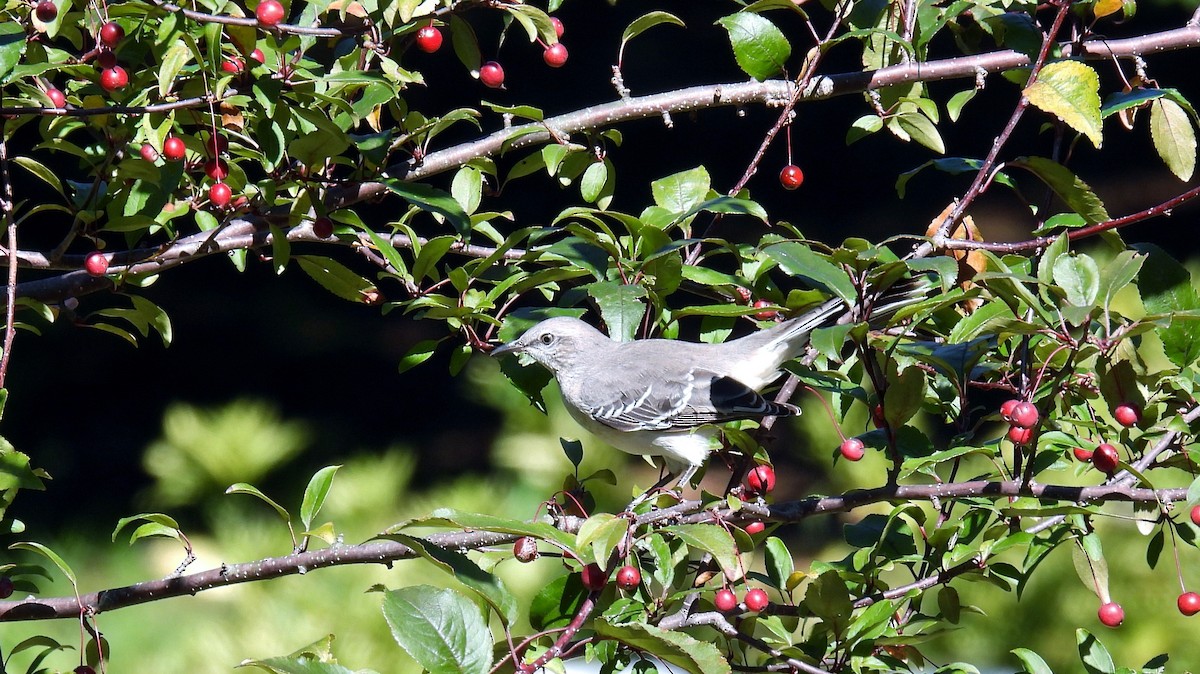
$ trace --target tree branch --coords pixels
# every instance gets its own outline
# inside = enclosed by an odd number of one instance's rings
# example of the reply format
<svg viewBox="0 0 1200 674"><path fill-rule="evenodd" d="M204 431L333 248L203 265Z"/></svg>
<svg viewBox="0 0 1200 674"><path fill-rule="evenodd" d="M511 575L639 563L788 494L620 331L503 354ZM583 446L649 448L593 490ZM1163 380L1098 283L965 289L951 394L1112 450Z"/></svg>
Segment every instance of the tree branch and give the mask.
<svg viewBox="0 0 1200 674"><path fill-rule="evenodd" d="M734 522L750 518L792 523L815 515L846 511L874 503L897 500L915 501L967 498L1024 496L1070 502L1138 501L1145 502L1178 502L1186 499L1186 487L1154 490L1113 484L1088 487L1030 484L1017 481L979 481L926 485L889 485L832 496L818 496L773 505L746 503L737 511L692 500L636 517L635 527L664 523L702 523L720 520ZM77 619L83 613L93 614L247 582L260 581L334 566L375 563L385 564L418 556L410 547L391 541L373 541L357 545L346 545L221 567L182 576L176 576L77 596L0 601L0 622L68 618ZM514 534L473 531L432 534L424 540L447 549L473 549L509 543L519 537ZM583 520L568 516L557 523L561 530L576 531Z"/></svg>

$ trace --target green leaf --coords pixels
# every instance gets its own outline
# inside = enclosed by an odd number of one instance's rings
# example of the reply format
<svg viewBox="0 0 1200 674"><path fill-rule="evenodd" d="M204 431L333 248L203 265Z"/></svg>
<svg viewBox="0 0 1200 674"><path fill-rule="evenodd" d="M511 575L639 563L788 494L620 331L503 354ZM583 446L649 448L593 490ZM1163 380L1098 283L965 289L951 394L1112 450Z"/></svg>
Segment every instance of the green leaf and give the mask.
<svg viewBox="0 0 1200 674"><path fill-rule="evenodd" d="M857 300L857 293L847 273L840 267L813 252L808 246L794 242L786 242L767 247L763 252L776 262L789 275L805 278L839 297L848 304L855 304Z"/></svg>
<svg viewBox="0 0 1200 674"><path fill-rule="evenodd" d="M597 161L590 164L580 180L580 189L582 198L589 203L594 203L601 195L609 179L609 172L607 162Z"/></svg>
<svg viewBox="0 0 1200 674"><path fill-rule="evenodd" d="M235 483L226 489L225 494L244 494L253 496L261 500L271 506L284 521L290 523L290 514L285 509L254 486L247 483Z"/></svg>
<svg viewBox="0 0 1200 674"><path fill-rule="evenodd" d="M499 578L481 568L467 556L461 553L440 547L422 539L401 534L390 534L389 538L409 546L426 559L474 592L494 609L504 625L512 625L519 617L519 609L515 598Z"/></svg>
<svg viewBox="0 0 1200 674"><path fill-rule="evenodd" d="M652 11L638 18L628 25L622 35L618 56L618 64L623 63L623 52L628 42L643 32L654 26L666 23L686 27L684 22L672 14L662 11Z"/></svg>
<svg viewBox="0 0 1200 674"><path fill-rule="evenodd" d="M728 31L738 65L745 72L756 80L763 81L781 72L791 52L791 46L784 34L769 20L760 15L747 12L740 12L729 16L721 18L717 22Z"/></svg>
<svg viewBox="0 0 1200 674"><path fill-rule="evenodd" d="M324 503L332 484L336 472L342 466L338 465L331 465L321 469L314 474L305 489L300 510L300 517L305 529L309 529L312 522Z"/></svg>
<svg viewBox="0 0 1200 674"><path fill-rule="evenodd" d="M923 114L916 112L903 113L893 118L891 123L896 124L909 137L925 147L939 154L945 154L945 145L935 124Z"/></svg>
<svg viewBox="0 0 1200 674"><path fill-rule="evenodd" d="M529 614L529 621L532 628L541 631L566 627L574 617L579 607L588 596L590 592L582 586L581 574L573 573L558 577L540 590L530 603Z"/></svg>
<svg viewBox="0 0 1200 674"><path fill-rule="evenodd" d="M652 654L667 663L692 674L729 674L732 670L715 644L697 639L680 631L666 630L645 623L626 623L616 626L602 618L596 620L594 626L598 636L618 641L637 651Z"/></svg>
<svg viewBox="0 0 1200 674"><path fill-rule="evenodd" d="M664 535L676 537L692 548L711 554L723 570L727 578L735 579L741 576L741 568L737 555L737 547L732 535L724 528L709 524L688 524L686 525L668 526L660 530Z"/></svg>
<svg viewBox="0 0 1200 674"><path fill-rule="evenodd" d="M164 514L158 513L142 513L137 515L121 518L113 532L111 538L113 542L116 542L117 536L124 527L133 522L144 520L165 527L176 530L179 529L178 523L172 518ZM131 539L131 545L135 539Z"/></svg>
<svg viewBox="0 0 1200 674"><path fill-rule="evenodd" d="M647 297L646 289L640 285L625 284L618 281L601 281L585 285L586 290L599 306L601 316L607 326L610 337L619 341L632 341L645 314L646 306L643 300Z"/></svg>
<svg viewBox="0 0 1200 674"><path fill-rule="evenodd" d="M458 234L463 235L469 234L471 227L470 218L450 194L443 191L421 183L410 183L391 177L386 177L381 181L388 189L404 199L414 206L426 211L442 215Z"/></svg>
<svg viewBox="0 0 1200 674"><path fill-rule="evenodd" d="M297 255L292 257L305 272L319 284L337 296L355 303L375 303L377 292L375 285L335 260L323 256Z"/></svg>
<svg viewBox="0 0 1200 674"><path fill-rule="evenodd" d="M1048 64L1040 71L1035 82L1028 86L1024 92L1030 103L1046 112L1055 115L1072 128L1087 137L1096 148L1101 148L1102 140L1099 88L1099 77L1095 70L1088 65L1078 61L1067 60Z"/></svg>
<svg viewBox="0 0 1200 674"><path fill-rule="evenodd" d="M183 40L173 42L162 57L157 76L160 97L166 97L178 83L178 76L183 67L191 60L193 52L188 42Z"/></svg>
<svg viewBox="0 0 1200 674"><path fill-rule="evenodd" d="M829 624L831 631L835 634L840 634L846 627L853 610L853 607L846 584L834 570L822 573L809 584L804 599L804 604L809 610Z"/></svg>
<svg viewBox="0 0 1200 674"><path fill-rule="evenodd" d="M482 193L483 177L481 171L476 167L468 165L462 167L455 175L452 181L451 190L452 196L467 214L474 213L478 208L480 204Z"/></svg>
<svg viewBox="0 0 1200 674"><path fill-rule="evenodd" d="M25 27L21 22L11 19L0 22L0 82L6 82L9 74L19 62L26 43Z"/></svg>
<svg viewBox="0 0 1200 674"><path fill-rule="evenodd" d="M1146 310L1152 314L1172 314L1200 309L1200 297L1194 287L1190 273L1162 249L1149 244L1139 244L1132 248L1147 255L1137 279L1137 284ZM1155 329L1163 345L1165 354L1178 367L1187 367L1200 357L1200 330L1196 330L1194 322L1181 316L1173 316L1168 326Z"/></svg>
<svg viewBox="0 0 1200 674"><path fill-rule="evenodd" d="M1046 158L1029 156L1010 161L1009 166L1020 167L1030 171L1045 183L1074 211L1083 217L1090 225L1108 220L1109 216L1102 202L1089 186L1063 165Z"/></svg>
<svg viewBox="0 0 1200 674"><path fill-rule="evenodd" d="M53 563L63 574L77 590L77 580L75 574L67 563L56 553L48 547L40 543L32 542L18 542L9 546L9 550L25 550L37 553L45 557Z"/></svg>
<svg viewBox="0 0 1200 674"><path fill-rule="evenodd" d="M711 187L711 179L703 165L695 168L677 173L651 182L651 189L655 204L674 214L685 213L704 201Z"/></svg>
<svg viewBox="0 0 1200 674"><path fill-rule="evenodd" d="M765 543L765 567L772 586L785 591L787 580L795 570L793 560L785 543L777 537L770 536Z"/></svg>
<svg viewBox="0 0 1200 674"><path fill-rule="evenodd" d="M1190 180L1194 172L1196 161L1196 138L1191 121L1181 106L1174 101L1166 98L1159 98L1151 102L1150 127L1154 147L1172 173L1182 181Z"/></svg>
<svg viewBox="0 0 1200 674"><path fill-rule="evenodd" d="M572 550L576 539L575 535L566 533L548 524L524 522L520 520L499 517L487 514L463 512L447 508L439 508L431 513L429 517L411 521L397 527L390 528L383 533L390 534L405 528L417 526L425 527L432 526L450 527L464 530L485 531L518 535L526 535L554 542L560 547L566 550Z"/></svg>
<svg viewBox="0 0 1200 674"><path fill-rule="evenodd" d="M887 388L884 395L884 412L889 426L894 429L900 428L919 411L924 398L925 386L925 376L919 367L909 367L893 377L889 375Z"/></svg>
<svg viewBox="0 0 1200 674"><path fill-rule="evenodd" d="M577 536L575 547L579 554L581 562L586 563L594 562L604 569L611 553L626 535L629 529L628 521L608 513L598 513L587 519L580 527Z"/></svg>
<svg viewBox="0 0 1200 674"><path fill-rule="evenodd" d="M60 195L65 195L61 181L55 173L47 167L39 162L28 157L18 155L13 157L11 161L24 168L50 186Z"/></svg>
<svg viewBox="0 0 1200 674"><path fill-rule="evenodd" d="M1100 270L1094 259L1086 255L1063 255L1054 260L1053 275L1054 282L1065 291L1067 301L1078 307L1090 308L1095 305L1098 297L1101 283Z"/></svg>
<svg viewBox="0 0 1200 674"><path fill-rule="evenodd" d="M493 636L477 606L462 594L450 589L439 589L425 584L387 592L384 597L383 612L395 640L419 665L432 674L487 674L492 662Z"/></svg>
<svg viewBox="0 0 1200 674"><path fill-rule="evenodd" d="M433 339L420 341L412 347L400 361L398 368L398 373L403 373L419 365L429 359L436 351L436 349L443 339Z"/></svg>
<svg viewBox="0 0 1200 674"><path fill-rule="evenodd" d="M1079 627L1076 631L1077 648L1085 671L1089 674L1114 674L1116 670L1114 663L1107 649L1091 633Z"/></svg>

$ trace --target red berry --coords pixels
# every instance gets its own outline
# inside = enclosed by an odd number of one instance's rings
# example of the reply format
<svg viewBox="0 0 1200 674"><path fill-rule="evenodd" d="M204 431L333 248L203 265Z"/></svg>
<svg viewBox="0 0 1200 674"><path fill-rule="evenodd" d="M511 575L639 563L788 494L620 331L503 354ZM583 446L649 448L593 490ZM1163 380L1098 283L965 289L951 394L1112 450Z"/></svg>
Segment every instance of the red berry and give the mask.
<svg viewBox="0 0 1200 674"><path fill-rule="evenodd" d="M504 71L500 64L494 61L489 61L481 66L479 76L481 82L486 86L490 88L499 88L503 86L504 80Z"/></svg>
<svg viewBox="0 0 1200 674"><path fill-rule="evenodd" d="M1011 415L1011 423L1015 426L1027 429L1034 428L1038 423L1040 417L1036 406L1029 402L1019 402L1013 409Z"/></svg>
<svg viewBox="0 0 1200 674"><path fill-rule="evenodd" d="M88 254L85 259L84 267L87 273L94 277L99 277L104 276L107 271L109 265L109 261L102 252L97 250Z"/></svg>
<svg viewBox="0 0 1200 674"><path fill-rule="evenodd" d="M883 428L887 425L885 413L882 404L876 404L872 409L872 421L876 428Z"/></svg>
<svg viewBox="0 0 1200 674"><path fill-rule="evenodd" d="M312 226L314 235L322 239L329 238L333 233L333 222L327 217L318 217L313 222Z"/></svg>
<svg viewBox="0 0 1200 674"><path fill-rule="evenodd" d="M167 160L174 161L178 161L184 159L186 147L183 140L175 136L168 136L163 143L163 155Z"/></svg>
<svg viewBox="0 0 1200 674"><path fill-rule="evenodd" d="M224 208L229 204L232 198L232 189L225 183L221 182L217 182L210 187L209 196L211 203L219 208Z"/></svg>
<svg viewBox="0 0 1200 674"><path fill-rule="evenodd" d="M722 588L715 593L714 600L714 605L719 612L728 613L736 609L738 602L735 593L727 588Z"/></svg>
<svg viewBox="0 0 1200 674"><path fill-rule="evenodd" d="M1194 615L1200 611L1200 595L1195 592L1185 592L1178 596L1177 603L1178 609L1183 615L1188 616Z"/></svg>
<svg viewBox="0 0 1200 674"><path fill-rule="evenodd" d="M1093 451L1080 447L1073 448L1074 457L1081 462L1091 462L1093 455Z"/></svg>
<svg viewBox="0 0 1200 674"><path fill-rule="evenodd" d="M568 52L565 46L561 43L556 43L547 47L543 55L543 59L546 64L551 67L556 68L562 67L566 62L568 58Z"/></svg>
<svg viewBox="0 0 1200 674"><path fill-rule="evenodd" d="M140 148L140 155L145 161L153 163L158 159L159 154L155 148L149 143L144 143Z"/></svg>
<svg viewBox="0 0 1200 674"><path fill-rule="evenodd" d="M1006 437L1015 444L1024 446L1029 444L1033 436L1033 429L1016 426L1011 426Z"/></svg>
<svg viewBox="0 0 1200 674"><path fill-rule="evenodd" d="M12 595L14 591L14 583L10 577L6 576L0 576L0 599L6 599Z"/></svg>
<svg viewBox="0 0 1200 674"><path fill-rule="evenodd" d="M744 602L748 610L754 612L759 612L766 608L769 604L769 599L765 591L760 588L754 588L747 591L744 598Z"/></svg>
<svg viewBox="0 0 1200 674"><path fill-rule="evenodd" d="M850 461L859 461L864 455L864 443L858 437L852 437L843 441L839 447L839 451L843 458Z"/></svg>
<svg viewBox="0 0 1200 674"><path fill-rule="evenodd" d="M86 665L80 665L73 670L74 674L96 674L95 670L93 667Z"/></svg>
<svg viewBox="0 0 1200 674"><path fill-rule="evenodd" d="M617 572L615 578L617 586L625 590L632 590L639 586L641 582L641 573L637 567L630 565L622 566Z"/></svg>
<svg viewBox="0 0 1200 674"><path fill-rule="evenodd" d="M256 17L260 25L270 28L279 24L284 17L284 9L281 3L277 0L264 0L257 5L255 12Z"/></svg>
<svg viewBox="0 0 1200 674"><path fill-rule="evenodd" d="M607 583L607 574L596 564L589 564L582 569L581 578L584 587L590 591L598 591L603 589Z"/></svg>
<svg viewBox="0 0 1200 674"><path fill-rule="evenodd" d="M773 468L768 465L758 465L751 469L747 474L744 481L744 485L746 489L752 492L765 494L770 492L774 489L775 483L775 474Z"/></svg>
<svg viewBox="0 0 1200 674"><path fill-rule="evenodd" d="M215 158L207 161L204 168L206 175L214 181L223 181L229 174L228 164L223 159Z"/></svg>
<svg viewBox="0 0 1200 674"><path fill-rule="evenodd" d="M737 299L742 303L748 303L752 296L751 290L747 288L738 286L734 290Z"/></svg>
<svg viewBox="0 0 1200 674"><path fill-rule="evenodd" d="M755 318L762 320L774 320L778 314L778 312L771 310L766 311L760 311L754 314ZM760 308L771 306L771 302L765 299L761 299L754 302L753 307L762 309Z"/></svg>
<svg viewBox="0 0 1200 674"><path fill-rule="evenodd" d="M802 170L797 166L793 164L789 164L783 168L779 175L779 180L782 186L788 190L794 190L798 188L802 185L804 178Z"/></svg>
<svg viewBox="0 0 1200 674"><path fill-rule="evenodd" d="M243 72L245 68L244 60L234 57L236 58L227 59L222 62L221 68L224 72L237 75Z"/></svg>
<svg viewBox="0 0 1200 674"><path fill-rule="evenodd" d="M1117 406L1113 412L1114 417L1118 424L1127 428L1136 426L1140 422L1141 416L1141 412L1139 408L1131 403L1122 403Z"/></svg>
<svg viewBox="0 0 1200 674"><path fill-rule="evenodd" d="M747 533L752 535L760 533L765 530L765 524L761 521L756 520L747 524L744 529Z"/></svg>
<svg viewBox="0 0 1200 674"><path fill-rule="evenodd" d="M219 134L213 134L206 143L206 149L211 156L217 156L224 152L228 149L228 140L223 136Z"/></svg>
<svg viewBox="0 0 1200 674"><path fill-rule="evenodd" d="M1109 627L1117 627L1122 624L1124 617L1124 612L1122 607L1117 602L1110 602L1102 605L1099 609L1098 616L1101 623Z"/></svg>
<svg viewBox="0 0 1200 674"><path fill-rule="evenodd" d="M101 69L109 69L117 66L118 62L114 53L110 50L103 50L98 53L96 60L97 66Z"/></svg>
<svg viewBox="0 0 1200 674"><path fill-rule="evenodd" d="M419 49L426 53L433 53L439 50L443 42L443 37L439 29L432 25L428 25L421 28L417 31L416 44Z"/></svg>
<svg viewBox="0 0 1200 674"><path fill-rule="evenodd" d="M1104 443L1097 447L1092 456L1092 463L1097 469L1110 476L1116 469L1119 461L1119 454L1116 448L1112 444Z"/></svg>
<svg viewBox="0 0 1200 674"><path fill-rule="evenodd" d="M99 32L99 41L103 44L111 49L116 49L125 35L125 32L121 25L113 21L109 21L102 26Z"/></svg>
<svg viewBox="0 0 1200 674"><path fill-rule="evenodd" d="M564 26L561 20L556 17L550 17L551 23L555 31L556 37L561 38L564 33Z"/></svg>
<svg viewBox="0 0 1200 674"><path fill-rule="evenodd" d="M1015 408L1021 401L1017 399L1010 399L1001 404L1000 411L1001 417L1005 420L1011 422L1012 420L1012 415Z"/></svg>
<svg viewBox="0 0 1200 674"><path fill-rule="evenodd" d="M42 0L35 6L35 12L38 19L44 23L49 23L55 20L58 14L58 8L52 0Z"/></svg>
<svg viewBox="0 0 1200 674"><path fill-rule="evenodd" d="M46 90L45 94L51 101L55 108L64 108L66 104L65 94L61 90L52 87Z"/></svg>
<svg viewBox="0 0 1200 674"><path fill-rule="evenodd" d="M532 537L524 536L517 539L514 543L513 553L515 558L522 563L528 563L536 560L539 556L536 540Z"/></svg>
<svg viewBox="0 0 1200 674"><path fill-rule="evenodd" d="M100 84L106 91L112 92L124 88L128 83L128 73L120 66L114 66L101 71Z"/></svg>
<svg viewBox="0 0 1200 674"><path fill-rule="evenodd" d="M1200 526L1200 505L1196 505L1191 508L1190 514L1190 518L1194 525Z"/></svg>
<svg viewBox="0 0 1200 674"><path fill-rule="evenodd" d="M265 63L265 56L261 49L256 48L249 54L250 58L260 63Z"/></svg>

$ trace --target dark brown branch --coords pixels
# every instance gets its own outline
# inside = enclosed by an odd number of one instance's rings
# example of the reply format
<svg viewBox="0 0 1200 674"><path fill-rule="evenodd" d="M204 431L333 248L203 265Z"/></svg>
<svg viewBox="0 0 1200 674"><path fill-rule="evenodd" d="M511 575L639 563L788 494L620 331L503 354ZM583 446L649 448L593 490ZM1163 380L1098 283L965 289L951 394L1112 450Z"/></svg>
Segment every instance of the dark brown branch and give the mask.
<svg viewBox="0 0 1200 674"><path fill-rule="evenodd" d="M242 94L236 88L228 88L219 96L209 94L171 102L140 106L115 105L92 108L71 107L63 108L28 107L0 107L0 116L34 115L76 117L85 117L114 114L142 115L167 112L180 109L202 107Z"/></svg>

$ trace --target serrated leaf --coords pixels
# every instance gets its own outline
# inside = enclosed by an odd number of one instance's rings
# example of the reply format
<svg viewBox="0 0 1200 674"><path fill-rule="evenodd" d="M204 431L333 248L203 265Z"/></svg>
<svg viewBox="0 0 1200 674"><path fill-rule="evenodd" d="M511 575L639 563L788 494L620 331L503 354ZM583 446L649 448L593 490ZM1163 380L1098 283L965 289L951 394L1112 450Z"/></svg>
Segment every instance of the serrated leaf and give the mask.
<svg viewBox="0 0 1200 674"><path fill-rule="evenodd" d="M305 489L300 510L301 521L305 529L310 528L312 522L324 503L332 484L335 474L341 465L331 465L321 469L314 474Z"/></svg>
<svg viewBox="0 0 1200 674"><path fill-rule="evenodd" d="M784 591L787 580L794 571L794 563L789 550L783 541L773 536L767 539L765 546L765 566L768 576L773 586Z"/></svg>
<svg viewBox="0 0 1200 674"><path fill-rule="evenodd" d="M910 367L897 374L895 378L889 377L888 386L884 394L884 412L889 426L894 429L900 428L919 411L924 398L925 384L925 376L919 367Z"/></svg>
<svg viewBox="0 0 1200 674"><path fill-rule="evenodd" d="M471 228L470 218L453 197L449 194L443 191L421 183L411 183L390 177L386 177L381 181L388 189L418 208L430 212L442 215L458 234L465 235L469 233Z"/></svg>
<svg viewBox="0 0 1200 674"><path fill-rule="evenodd" d="M519 617L519 611L516 599L507 588L500 578L486 571L464 554L443 548L421 539L401 534L392 534L387 537L409 546L424 558L448 574L474 592L494 609L504 625L512 625Z"/></svg>
<svg viewBox="0 0 1200 674"><path fill-rule="evenodd" d="M55 173L47 167L34 159L27 157L18 155L12 157L11 161L25 169L53 188L60 195L65 196L61 181Z"/></svg>
<svg viewBox="0 0 1200 674"><path fill-rule="evenodd" d="M595 300L610 336L619 341L630 341L635 338L636 331L645 315L646 307L644 300L647 296L646 290L642 285L622 283L618 281L601 281L585 285L585 290Z"/></svg>
<svg viewBox="0 0 1200 674"><path fill-rule="evenodd" d="M1087 137L1098 150L1102 146L1102 139L1099 90L1099 77L1095 70L1088 65L1078 61L1067 60L1048 64L1039 72L1036 80L1024 90L1024 94L1034 106L1056 116L1073 129Z"/></svg>
<svg viewBox="0 0 1200 674"><path fill-rule="evenodd" d="M852 282L844 270L825 258L818 255L805 245L793 242L786 242L767 247L763 252L778 264L789 275L805 278L817 284L836 295L849 304L857 303L857 293Z"/></svg>
<svg viewBox="0 0 1200 674"><path fill-rule="evenodd" d="M608 513L599 513L589 518L580 526L576 541L575 548L580 552L580 558L583 563L594 562L603 569L606 567L610 554L627 534L629 528L628 521Z"/></svg>
<svg viewBox="0 0 1200 674"><path fill-rule="evenodd" d="M1099 295L1101 281L1099 268L1094 259L1086 255L1062 255L1055 260L1053 266L1053 277L1055 284L1065 291L1067 301L1078 307L1088 308L1094 306Z"/></svg>
<svg viewBox="0 0 1200 674"><path fill-rule="evenodd" d="M323 256L297 255L292 257L301 268L306 273L324 288L337 296L355 303L375 303L377 293L375 285L339 262Z"/></svg>
<svg viewBox="0 0 1200 674"><path fill-rule="evenodd" d="M1166 98L1158 98L1151 102L1150 124L1152 140L1156 150L1167 166L1176 177L1185 182L1191 179L1196 165L1196 137L1190 118L1180 105L1174 101Z"/></svg>
<svg viewBox="0 0 1200 674"><path fill-rule="evenodd" d="M111 538L114 543L120 531L132 522L145 520L159 525L165 527L178 530L178 523L172 518L164 514L158 513L142 513L137 515L121 518L113 531Z"/></svg>
<svg viewBox="0 0 1200 674"><path fill-rule="evenodd" d="M1080 215L1091 225L1108 220L1109 216L1102 202L1089 185L1064 166L1047 158L1030 156L1010 161L1008 166L1016 166L1027 169L1049 186L1071 209Z"/></svg>
<svg viewBox="0 0 1200 674"><path fill-rule="evenodd" d="M914 112L901 114L892 119L902 129L908 137L929 149L939 154L945 154L945 145L935 125L929 118L922 114Z"/></svg>
<svg viewBox="0 0 1200 674"><path fill-rule="evenodd" d="M721 18L717 22L726 29L733 47L735 58L742 70L756 80L763 81L781 72L791 52L791 46L784 34L772 22L760 15L747 12L741 12Z"/></svg>
<svg viewBox="0 0 1200 674"><path fill-rule="evenodd" d="M580 180L580 189L581 195L585 202L595 203L602 193L609 179L609 174L607 162L597 161L588 166Z"/></svg>
<svg viewBox="0 0 1200 674"><path fill-rule="evenodd" d="M439 589L425 584L387 592L384 596L383 613L397 643L427 671L433 674L486 674L491 667L492 659L493 635L477 606L462 594L450 589Z"/></svg>
<svg viewBox="0 0 1200 674"><path fill-rule="evenodd" d="M1146 311L1155 314L1175 314L1200 309L1200 296L1192 285L1192 278L1188 271L1161 248L1148 244L1133 246L1136 251L1147 255L1137 278L1137 283ZM1200 357L1200 330L1195 329L1195 322L1180 315L1174 315L1167 327L1159 327L1155 329L1163 345L1165 354L1178 367L1187 367Z"/></svg>
<svg viewBox="0 0 1200 674"><path fill-rule="evenodd" d="M689 524L665 527L660 530L664 535L675 536L692 548L711 554L729 579L739 578L741 574L741 567L738 562L736 544L731 534L723 528L709 524Z"/></svg>
<svg viewBox="0 0 1200 674"><path fill-rule="evenodd" d="M618 641L641 652L651 653L665 662L691 674L730 674L731 668L715 644L697 639L683 632L663 629L645 623L629 623L614 625L604 619L596 619L595 630L599 636Z"/></svg>
<svg viewBox="0 0 1200 674"><path fill-rule="evenodd" d="M695 168L670 175L652 182L651 189L655 204L674 214L685 213L704 201L711 187L711 179L708 172L702 165Z"/></svg>

